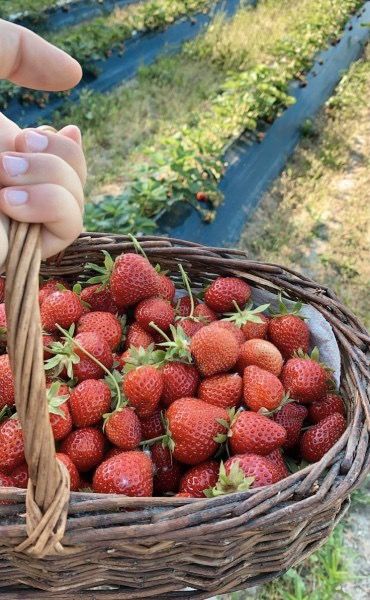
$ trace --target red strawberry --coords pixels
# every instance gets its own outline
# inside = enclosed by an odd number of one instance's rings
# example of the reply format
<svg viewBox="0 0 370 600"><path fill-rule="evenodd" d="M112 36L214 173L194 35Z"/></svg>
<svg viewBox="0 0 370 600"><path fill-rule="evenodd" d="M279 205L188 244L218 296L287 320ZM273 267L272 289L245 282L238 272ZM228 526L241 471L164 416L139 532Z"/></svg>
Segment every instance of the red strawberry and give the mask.
<svg viewBox="0 0 370 600"><path fill-rule="evenodd" d="M225 409L237 406L239 405L242 397L243 387L243 382L241 377L237 373L217 375L205 379L200 383L198 394L200 399L208 403Z"/></svg>
<svg viewBox="0 0 370 600"><path fill-rule="evenodd" d="M13 478L1 472L0 473L0 488L3 487L16 487ZM3 505L8 505L13 503L10 501L3 500L2 502L0 499L0 506Z"/></svg>
<svg viewBox="0 0 370 600"><path fill-rule="evenodd" d="M61 452L67 454L80 472L84 472L88 471L97 465L103 460L105 448L105 439L103 434L100 430L89 427L72 431L62 443L60 448Z"/></svg>
<svg viewBox="0 0 370 600"><path fill-rule="evenodd" d="M142 440L149 440L160 436L164 434L165 432L164 426L162 418L162 414L160 410L156 410L152 415L140 419L142 434Z"/></svg>
<svg viewBox="0 0 370 600"><path fill-rule="evenodd" d="M281 479L281 470L270 460L267 457L254 454L245 454L243 455L237 455L230 458L225 462L225 468L227 475L230 475L233 464L237 464L245 477L250 478L254 478L250 485L251 488L261 487L273 484L277 482Z"/></svg>
<svg viewBox="0 0 370 600"><path fill-rule="evenodd" d="M325 418L335 413L338 413L345 416L345 406L342 398L334 394L327 394L324 398L319 401L311 403L308 409L308 417L313 423L317 423L321 421Z"/></svg>
<svg viewBox="0 0 370 600"><path fill-rule="evenodd" d="M149 333L153 331L153 327L149 324L153 323L160 329L164 331L168 330L170 325L174 323L175 317L175 311L168 301L158 297L153 297L142 300L136 307L134 316L136 320L143 329Z"/></svg>
<svg viewBox="0 0 370 600"><path fill-rule="evenodd" d="M308 403L320 400L327 394L328 375L323 366L308 356L304 358L292 358L287 361L282 370L281 378L284 388L290 395L294 399L303 403Z"/></svg>
<svg viewBox="0 0 370 600"><path fill-rule="evenodd" d="M70 479L70 491L78 491L80 487L81 482L79 473L75 465L67 454L60 453L56 453L56 458L65 465L69 473Z"/></svg>
<svg viewBox="0 0 370 600"><path fill-rule="evenodd" d="M68 399L69 397L69 389L66 385L60 384L57 380L48 386L47 394L50 422L54 438L57 442L63 439L72 431L72 419L70 411Z"/></svg>
<svg viewBox="0 0 370 600"><path fill-rule="evenodd" d="M284 406L274 415L275 422L281 425L287 431L287 437L285 443L283 444L284 448L293 448L296 444L298 442L304 420L307 415L307 409L302 405L290 402Z"/></svg>
<svg viewBox="0 0 370 600"><path fill-rule="evenodd" d="M104 461L105 461L118 455L123 453L125 451L120 448L116 447L111 447L106 453L104 457Z"/></svg>
<svg viewBox="0 0 370 600"><path fill-rule="evenodd" d="M241 328L246 340L255 339L264 339L267 334L269 321L269 317L263 314L259 314L258 316L262 323L251 322L251 321L245 323Z"/></svg>
<svg viewBox="0 0 370 600"><path fill-rule="evenodd" d="M194 497L189 493L187 492L180 492L176 494L175 493L175 497L190 498Z"/></svg>
<svg viewBox="0 0 370 600"><path fill-rule="evenodd" d="M144 452L138 451L131 451L122 453L105 461L97 467L93 479L93 490L97 493L112 493L138 497L152 496L153 490L153 465L150 459Z"/></svg>
<svg viewBox="0 0 370 600"><path fill-rule="evenodd" d="M205 302L213 311L221 313L233 310L235 307L234 301L239 307L244 307L251 295L251 289L249 285L239 278L231 277L217 277L208 288L205 292L204 297Z"/></svg>
<svg viewBox="0 0 370 600"><path fill-rule="evenodd" d="M198 318L203 324L208 324L217 320L218 318L216 313L205 304L199 303L194 309L194 317Z"/></svg>
<svg viewBox="0 0 370 600"><path fill-rule="evenodd" d="M52 278L46 281L40 286L39 295L39 304L41 305L46 298L54 292L62 290L61 288L69 289L69 285L64 280Z"/></svg>
<svg viewBox="0 0 370 600"><path fill-rule="evenodd" d="M27 489L28 482L29 476L27 463L23 462L12 471L11 477L13 481L13 485L18 488L23 489Z"/></svg>
<svg viewBox="0 0 370 600"><path fill-rule="evenodd" d="M74 341L74 353L81 358L79 362L73 365L73 375L79 382L88 379L98 379L104 376L104 371L100 365L85 354L84 349L98 361L108 369L111 369L113 362L113 358L111 349L107 342L98 334L93 332L83 332L75 336ZM80 349L81 346L84 350Z"/></svg>
<svg viewBox="0 0 370 600"><path fill-rule="evenodd" d="M122 325L118 318L114 315L108 312L95 311L82 316L78 322L77 329L77 333L88 332L94 332L100 335L104 339L106 340L112 350L115 350L120 344L122 337Z"/></svg>
<svg viewBox="0 0 370 600"><path fill-rule="evenodd" d="M284 390L280 381L275 375L268 371L252 365L245 368L243 377L244 391L244 400L247 406L253 411L258 412L262 407L270 411L276 409L282 401L284 396Z"/></svg>
<svg viewBox="0 0 370 600"><path fill-rule="evenodd" d="M169 449L165 447L163 447L161 443L156 443L151 448L151 456L154 467L154 493L157 495L164 495L164 494L177 492L179 486L182 473L181 465L173 458Z"/></svg>
<svg viewBox="0 0 370 600"><path fill-rule="evenodd" d="M4 277L0 277L0 301L2 304L5 300L5 281L6 281Z"/></svg>
<svg viewBox="0 0 370 600"><path fill-rule="evenodd" d="M244 454L250 452L255 454L266 455L284 444L286 437L286 432L284 428L270 419L260 414L246 411L242 411L236 415L231 425L229 433L230 439L230 447L233 454Z"/></svg>
<svg viewBox="0 0 370 600"><path fill-rule="evenodd" d="M113 299L110 291L109 286L104 286L100 284L95 284L87 287L82 290L80 296L81 300L86 303L90 306L91 311L99 311L108 312L114 314L118 313L118 308Z"/></svg>
<svg viewBox="0 0 370 600"><path fill-rule="evenodd" d="M13 472L11 471L25 461L24 452L24 448L22 431L19 420L16 418L12 418L5 421L0 424L0 463L2 471L7 474Z"/></svg>
<svg viewBox="0 0 370 600"><path fill-rule="evenodd" d="M0 410L6 406L14 406L15 402L14 391L14 384L13 377L10 365L9 356L6 354L0 356Z"/></svg>
<svg viewBox="0 0 370 600"><path fill-rule="evenodd" d="M111 405L111 392L109 386L103 380L87 379L78 384L71 392L69 403L73 422L76 427L85 427L94 425L99 423L105 413L109 412Z"/></svg>
<svg viewBox="0 0 370 600"><path fill-rule="evenodd" d="M57 325L63 328L67 329L74 323L78 321L84 312L84 308L78 295L70 290L65 290L63 291L56 291L47 296L43 301L40 309L42 324L45 330L49 332L53 332L57 330Z"/></svg>
<svg viewBox="0 0 370 600"><path fill-rule="evenodd" d="M290 473L286 465L281 452L280 448L277 448L266 456L266 458L272 462L278 469L280 473L280 475L279 480L283 479L289 476L291 474Z"/></svg>
<svg viewBox="0 0 370 600"><path fill-rule="evenodd" d="M7 338L7 321L6 317L5 304L1 302L0 307L0 349L2 350L6 348ZM0 280L1 282L1 277Z"/></svg>
<svg viewBox="0 0 370 600"><path fill-rule="evenodd" d="M195 397L199 382L199 375L197 369L192 365L179 362L170 362L160 369L163 379L163 384L162 401L165 406L168 406L178 399L184 397L191 396Z"/></svg>
<svg viewBox="0 0 370 600"><path fill-rule="evenodd" d="M215 321L210 324L210 326L223 329L228 331L232 333L236 339L237 342L239 347L246 341L245 337L241 329L238 328L235 324L230 322L231 321L218 320L220 321Z"/></svg>
<svg viewBox="0 0 370 600"><path fill-rule="evenodd" d="M215 486L218 480L219 474L219 468L220 466L218 462L213 460L210 460L193 467L188 470L182 478L180 484L180 493L188 493L191 497L200 498L204 498L205 496L204 491L211 487Z"/></svg>
<svg viewBox="0 0 370 600"><path fill-rule="evenodd" d="M136 410L139 417L146 417L151 415L156 409L159 403L163 389L163 379L161 373L154 367L150 365L143 365L127 373L123 382L123 389L126 396L130 403Z"/></svg>
<svg viewBox="0 0 370 600"><path fill-rule="evenodd" d="M226 430L225 426L219 423L220 419L227 421L228 417L227 412L223 409L194 398L182 398L174 402L169 408L166 415L168 420L169 428L175 446L173 452L173 457L185 464L194 465L198 464L207 460L216 452L218 445L214 438L219 434L225 434Z"/></svg>
<svg viewBox="0 0 370 600"><path fill-rule="evenodd" d="M124 407L117 410L107 417L105 424L105 434L110 442L121 449L126 451L136 449L139 445L142 439L141 425L138 417L134 410L128 407Z"/></svg>
<svg viewBox="0 0 370 600"><path fill-rule="evenodd" d="M201 329L205 326L203 322L194 320L195 319L189 318L184 318L178 321L179 326L183 329L184 333L190 338L191 338Z"/></svg>
<svg viewBox="0 0 370 600"><path fill-rule="evenodd" d="M173 302L176 290L175 285L171 279L166 275L162 273L158 273L158 295L168 301Z"/></svg>
<svg viewBox="0 0 370 600"><path fill-rule="evenodd" d="M300 441L300 451L303 458L309 462L315 462L320 460L339 439L346 429L346 422L344 416L338 413L335 413L325 418L321 421L304 432Z"/></svg>
<svg viewBox="0 0 370 600"><path fill-rule="evenodd" d="M203 327L195 334L191 341L190 349L198 368L202 375L209 376L228 371L235 365L238 354L238 345L233 334L228 331L210 326Z"/></svg>
<svg viewBox="0 0 370 600"><path fill-rule="evenodd" d="M258 306L253 309L253 303L249 302L247 306L242 310L237 306L235 306L236 312L228 313L228 318L224 321L239 327L244 337L244 341L252 339L262 339L266 337L268 326L268 318L262 314L263 311L268 309L270 305L268 304Z"/></svg>
<svg viewBox="0 0 370 600"><path fill-rule="evenodd" d="M159 285L159 277L154 268L145 257L132 253L126 253L119 256L115 261L110 278L110 287L113 298L119 308L123 308L134 305L144 299L154 296L158 293Z"/></svg>
<svg viewBox="0 0 370 600"><path fill-rule="evenodd" d="M179 298L176 304L175 311L177 316L182 317L186 317L190 316L191 312L191 300L190 296L186 295ZM197 300L195 298L193 303L197 304Z"/></svg>
<svg viewBox="0 0 370 600"><path fill-rule="evenodd" d="M283 359L278 349L274 345L267 341L262 339L253 339L247 341L240 347L237 365L238 371L242 374L247 366L254 365L262 369L269 371L279 377L283 364Z"/></svg>
<svg viewBox="0 0 370 600"><path fill-rule="evenodd" d="M292 357L295 351L301 350L305 353L308 352L310 336L309 328L300 314L302 304L298 301L290 311L282 300L281 296L279 296L279 311L274 313L269 323L268 330L269 339L274 343L281 352L285 359Z"/></svg>
<svg viewBox="0 0 370 600"><path fill-rule="evenodd" d="M147 348L149 345L154 343L154 339L152 335L147 332L137 322L133 322L128 328L126 333L125 348L128 349L132 346L139 348L140 347Z"/></svg>

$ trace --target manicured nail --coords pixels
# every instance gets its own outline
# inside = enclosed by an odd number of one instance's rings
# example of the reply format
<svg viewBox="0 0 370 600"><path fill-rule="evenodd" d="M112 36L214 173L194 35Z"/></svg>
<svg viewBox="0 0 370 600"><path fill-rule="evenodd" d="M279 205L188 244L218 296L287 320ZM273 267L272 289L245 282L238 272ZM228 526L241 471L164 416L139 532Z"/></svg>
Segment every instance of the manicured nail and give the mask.
<svg viewBox="0 0 370 600"><path fill-rule="evenodd" d="M24 158L10 155L7 155L2 158L3 167L6 172L9 176L14 177L26 173L29 167L28 161Z"/></svg>
<svg viewBox="0 0 370 600"><path fill-rule="evenodd" d="M25 190L11 189L9 188L4 191L4 195L6 200L9 204L13 206L17 206L25 204L28 200L28 194Z"/></svg>
<svg viewBox="0 0 370 600"><path fill-rule="evenodd" d="M32 130L25 132L25 136L27 148L30 152L40 152L44 151L47 147L49 141L47 136L36 132Z"/></svg>

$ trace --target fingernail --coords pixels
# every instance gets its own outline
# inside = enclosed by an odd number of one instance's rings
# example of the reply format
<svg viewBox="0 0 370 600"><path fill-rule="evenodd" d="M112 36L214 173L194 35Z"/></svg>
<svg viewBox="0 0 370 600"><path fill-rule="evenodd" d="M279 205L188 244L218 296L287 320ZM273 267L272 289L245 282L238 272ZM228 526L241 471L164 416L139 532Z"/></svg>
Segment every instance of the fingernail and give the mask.
<svg viewBox="0 0 370 600"><path fill-rule="evenodd" d="M40 152L44 151L47 147L49 141L47 136L36 132L32 130L25 132L25 136L27 148L30 152Z"/></svg>
<svg viewBox="0 0 370 600"><path fill-rule="evenodd" d="M17 206L25 204L28 200L28 194L27 192L23 190L13 189L5 189L4 194L5 198L8 203L13 206Z"/></svg>
<svg viewBox="0 0 370 600"><path fill-rule="evenodd" d="M7 155L2 158L3 167L7 174L12 177L26 173L29 167L28 161L24 158L10 155Z"/></svg>

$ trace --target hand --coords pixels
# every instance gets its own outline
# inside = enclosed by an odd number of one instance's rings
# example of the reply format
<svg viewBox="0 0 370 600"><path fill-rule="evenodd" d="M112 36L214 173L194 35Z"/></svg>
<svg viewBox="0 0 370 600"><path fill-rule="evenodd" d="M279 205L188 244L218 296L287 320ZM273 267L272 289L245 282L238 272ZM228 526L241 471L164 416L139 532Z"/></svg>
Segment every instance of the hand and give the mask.
<svg viewBox="0 0 370 600"><path fill-rule="evenodd" d="M4 187L0 192L0 268L4 263L8 249L8 217L27 222L40 222L45 224L42 235L42 256L46 258L58 252L70 243L80 232L82 227L83 185L87 174L81 144L81 137L77 127L69 126L57 134L34 129L21 132L18 126L0 113L0 188ZM20 85L36 89L60 91L75 86L81 78L81 68L76 61L32 32L19 26L0 20L0 77Z"/></svg>

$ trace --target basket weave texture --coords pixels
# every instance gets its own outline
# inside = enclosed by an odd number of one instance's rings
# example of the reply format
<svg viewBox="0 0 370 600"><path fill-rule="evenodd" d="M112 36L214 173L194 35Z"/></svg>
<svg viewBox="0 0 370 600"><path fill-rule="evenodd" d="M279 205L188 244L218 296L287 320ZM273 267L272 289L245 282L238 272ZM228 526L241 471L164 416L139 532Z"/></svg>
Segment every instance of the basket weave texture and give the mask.
<svg viewBox="0 0 370 600"><path fill-rule="evenodd" d="M69 493L67 470L56 460L46 401L38 297L38 279L40 267L40 226L12 223L7 272L6 304L8 323L8 348L15 380L17 411L22 424L30 481L28 491L0 487L0 598L26 600L35 598L79 599L201 599L262 583L276 577L305 558L323 543L348 508L350 493L362 483L370 470L369 432L370 428L369 375L366 353L370 339L361 323L340 301L331 290L290 269L249 260L242 251L207 247L184 241L157 237L138 238L151 262L169 270L175 279L180 261L196 286L220 275L241 277L251 285L276 293L281 289L286 296L311 304L330 322L340 348L342 373L341 390L347 402L348 426L343 435L322 460L271 486L204 500L180 498L131 498L122 496L84 493ZM134 249L131 240L125 236L105 234L83 234L59 259L42 265L42 275L69 277L73 280L90 276L83 268L87 262L103 263L103 249L115 256Z"/></svg>

